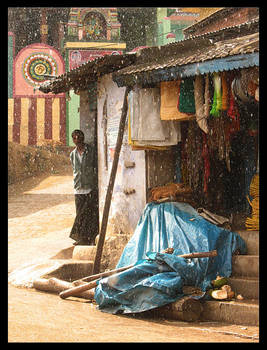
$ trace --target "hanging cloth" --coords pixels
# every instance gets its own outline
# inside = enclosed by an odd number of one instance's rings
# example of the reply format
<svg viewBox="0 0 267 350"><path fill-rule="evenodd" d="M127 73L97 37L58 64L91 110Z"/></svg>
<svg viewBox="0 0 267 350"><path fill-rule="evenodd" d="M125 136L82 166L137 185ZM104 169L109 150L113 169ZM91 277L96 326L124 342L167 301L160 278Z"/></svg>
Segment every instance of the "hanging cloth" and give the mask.
<svg viewBox="0 0 267 350"><path fill-rule="evenodd" d="M131 90L129 94L127 99L128 101L128 144L131 145L132 149L135 150L147 150L145 149L152 150L167 150L168 148L169 147L161 146L157 146L141 145L143 146L138 145L138 142L134 140L138 137L138 129L139 121L135 119L133 123L133 119L134 114L136 116L134 113L133 96L133 91Z"/></svg>
<svg viewBox="0 0 267 350"><path fill-rule="evenodd" d="M196 116L196 120L200 128L206 133L208 133L208 128L207 121L206 117L204 113L204 95L203 76L198 74L195 78L194 87L194 96L195 102Z"/></svg>
<svg viewBox="0 0 267 350"><path fill-rule="evenodd" d="M210 114L210 102L211 104L210 97L209 80L209 76L207 73L205 76L205 91L204 96L205 100L204 109L204 115L208 120L208 118Z"/></svg>
<svg viewBox="0 0 267 350"><path fill-rule="evenodd" d="M232 74L230 77L230 85L231 87L229 91L229 107L227 111L227 115L233 120L231 121L235 123L235 129L238 129L239 131L240 125L240 121L239 119L240 115L237 107L235 102L235 98L232 91L232 83L234 79L234 75Z"/></svg>
<svg viewBox="0 0 267 350"><path fill-rule="evenodd" d="M171 81L167 82L161 82L160 85L161 105L160 103L160 116L161 120L169 120L176 119L178 115L178 112L176 106L178 91L178 81Z"/></svg>
<svg viewBox="0 0 267 350"><path fill-rule="evenodd" d="M210 114L214 116L214 117L218 117L220 115L220 111L222 108L222 101L221 82L221 78L218 72L213 74L214 92L213 103L212 108L210 112Z"/></svg>
<svg viewBox="0 0 267 350"><path fill-rule="evenodd" d="M195 109L194 87L194 78L186 78L188 79L183 79L180 84L179 106L179 111L184 113L188 113L195 114L196 110Z"/></svg>
<svg viewBox="0 0 267 350"><path fill-rule="evenodd" d="M178 110L177 106L177 102L179 98L180 86L181 80L176 81L161 82L160 85L161 101L160 110L160 116L161 120L187 120L191 117L187 113L183 113Z"/></svg>
<svg viewBox="0 0 267 350"><path fill-rule="evenodd" d="M228 110L229 106L229 90L227 76L227 72L224 71L222 74L221 78L222 86L222 110L224 111Z"/></svg>
<svg viewBox="0 0 267 350"><path fill-rule="evenodd" d="M134 88L129 95L128 102L129 100L128 113L128 127L131 127L128 131L129 143L137 149L156 149L155 146L165 147L175 145L179 142L181 138L180 123L177 121L162 121L160 118L160 92L159 88L146 88L142 89Z"/></svg>

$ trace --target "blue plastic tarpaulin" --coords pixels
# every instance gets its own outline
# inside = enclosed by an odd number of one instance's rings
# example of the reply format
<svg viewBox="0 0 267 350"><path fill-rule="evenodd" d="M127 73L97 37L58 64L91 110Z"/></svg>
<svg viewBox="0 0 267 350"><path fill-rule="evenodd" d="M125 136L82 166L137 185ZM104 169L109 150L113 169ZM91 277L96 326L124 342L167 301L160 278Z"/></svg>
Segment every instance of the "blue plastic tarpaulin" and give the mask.
<svg viewBox="0 0 267 350"><path fill-rule="evenodd" d="M100 310L111 313L134 313L141 312L165 305L180 299L183 295L182 289L184 285L200 287L204 295L206 290L211 287L211 281L219 275L229 277L232 271L232 255L237 249L241 255L246 253L245 242L238 234L212 224L199 215L196 210L186 203L172 202L158 204L152 203L147 204L140 218L135 231L125 248L117 264L117 268L134 264L132 268L115 275L101 279L95 290L95 299ZM177 256L188 253L211 251L217 249L218 256L210 258L200 258L186 259ZM168 247L174 248L173 254L161 253Z"/></svg>

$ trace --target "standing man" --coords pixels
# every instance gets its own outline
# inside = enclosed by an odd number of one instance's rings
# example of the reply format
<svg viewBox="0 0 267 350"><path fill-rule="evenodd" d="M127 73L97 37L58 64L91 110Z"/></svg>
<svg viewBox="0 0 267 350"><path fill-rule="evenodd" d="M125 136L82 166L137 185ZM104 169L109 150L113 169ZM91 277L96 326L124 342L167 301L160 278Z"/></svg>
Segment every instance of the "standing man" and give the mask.
<svg viewBox="0 0 267 350"><path fill-rule="evenodd" d="M94 149L84 142L84 133L80 130L74 130L72 133L72 138L76 148L70 153L70 158L73 171L74 183L75 204L76 208L76 217L69 237L76 241L72 245L95 245L95 238L98 233L98 211L96 214L96 203L98 199L98 194L96 182L96 171L94 159Z"/></svg>

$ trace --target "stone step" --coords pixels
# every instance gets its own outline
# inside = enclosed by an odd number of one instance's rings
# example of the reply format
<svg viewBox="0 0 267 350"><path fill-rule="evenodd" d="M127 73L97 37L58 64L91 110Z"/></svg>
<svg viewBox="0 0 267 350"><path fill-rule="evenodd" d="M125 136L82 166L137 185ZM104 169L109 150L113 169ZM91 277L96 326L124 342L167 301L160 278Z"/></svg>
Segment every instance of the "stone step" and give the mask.
<svg viewBox="0 0 267 350"><path fill-rule="evenodd" d="M257 278L255 277L259 277L259 256L255 255L234 255L232 259L232 276L252 277Z"/></svg>
<svg viewBox="0 0 267 350"><path fill-rule="evenodd" d="M254 326L259 326L259 301L250 301L246 300L240 301L220 301L216 300L214 301L207 301L203 302L203 311L200 318L204 321L210 321L225 322L233 324L247 325Z"/></svg>
<svg viewBox="0 0 267 350"><path fill-rule="evenodd" d="M232 277L230 278L229 279L229 285L231 286L233 291L237 294L241 294L244 298L245 299L259 299L259 280L258 278L248 277L243 278L241 277Z"/></svg>
<svg viewBox="0 0 267 350"><path fill-rule="evenodd" d="M68 259L66 260L62 260L59 267L55 269L49 273L42 276L44 278L56 277L57 278L66 281L71 282L77 279L80 279L91 275L93 270L93 266L94 262L90 260L80 260Z"/></svg>
<svg viewBox="0 0 267 350"><path fill-rule="evenodd" d="M72 255L72 259L81 260L94 260L95 258L96 250L96 246L86 246L78 245L74 247Z"/></svg>
<svg viewBox="0 0 267 350"><path fill-rule="evenodd" d="M250 255L259 255L259 231L236 231L244 240L246 242L247 248L247 254Z"/></svg>

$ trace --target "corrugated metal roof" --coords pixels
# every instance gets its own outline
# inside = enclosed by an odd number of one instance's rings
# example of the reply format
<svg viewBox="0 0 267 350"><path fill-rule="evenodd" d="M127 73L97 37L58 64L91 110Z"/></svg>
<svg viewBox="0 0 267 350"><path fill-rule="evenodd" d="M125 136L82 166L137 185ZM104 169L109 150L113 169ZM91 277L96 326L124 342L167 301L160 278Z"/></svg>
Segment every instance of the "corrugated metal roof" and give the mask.
<svg viewBox="0 0 267 350"><path fill-rule="evenodd" d="M234 37L247 35L258 32L259 30L259 17L257 17L247 22L231 26L226 27L213 31L201 34L191 35L178 42L174 42L164 45L164 47L169 47L179 45L180 43L184 43L188 41L197 40L201 38L205 38L218 41L230 39ZM183 30L184 32L185 30L190 27L188 27Z"/></svg>
<svg viewBox="0 0 267 350"><path fill-rule="evenodd" d="M203 27L207 23L219 17L224 18L226 21L229 14L230 13L231 13L239 11L243 7L224 7L214 12L208 16L197 22L183 29L183 33L188 37L190 38L198 36L199 35L190 34L190 32L195 31L199 28ZM238 24L234 26L224 27L223 29L243 26L247 23L251 23L255 21L259 21L259 17L258 16L254 18L247 22ZM202 35L206 35L204 34L199 34Z"/></svg>
<svg viewBox="0 0 267 350"><path fill-rule="evenodd" d="M127 66L136 62L136 56L135 52L130 54L116 55L107 55L98 58L93 61L89 61L72 70L71 71L58 76L54 79L41 84L39 90L45 93L53 92L55 94L68 91L72 89L81 91L87 89L90 82L96 81L98 77L104 74L112 73L114 71Z"/></svg>
<svg viewBox="0 0 267 350"><path fill-rule="evenodd" d="M248 55L259 51L259 46L258 19L248 23L226 28L221 30L161 46L149 47L143 49L136 53L128 53L121 55L116 55L104 56L93 61L88 62L71 71L59 76L52 80L42 84L39 89L46 93L50 92L57 93L69 91L70 89L79 90L87 89L89 83L97 80L98 77L104 74L113 73L113 78L119 86L123 86L135 83L144 79L153 81L151 74L156 74L166 80L170 80L171 74L175 73L177 79L177 72L185 72L188 65L187 72L191 71L189 65L196 64L202 64L206 62L205 68L209 62L211 67L215 67L213 60L225 58L236 55L244 54ZM225 61L221 62L219 70L228 70L231 65ZM235 68L241 68L244 61L244 56L241 61L235 61ZM253 64L247 59L245 59L248 64Z"/></svg>
<svg viewBox="0 0 267 350"><path fill-rule="evenodd" d="M120 86L142 82L141 73L150 73L165 70L166 72L164 80L173 80L178 78L177 74L178 72L183 73L182 76L187 76L200 73L201 72L196 70L198 66L202 68L202 73L207 72L221 71L225 70L242 68L245 66L258 65L258 54L254 55L252 60L249 55L259 51L259 32L251 35L224 41L216 42L212 46L198 48L192 53L188 55L175 56L163 59L160 61L132 65L123 69L113 73L113 79ZM176 67L178 69L171 69Z"/></svg>

